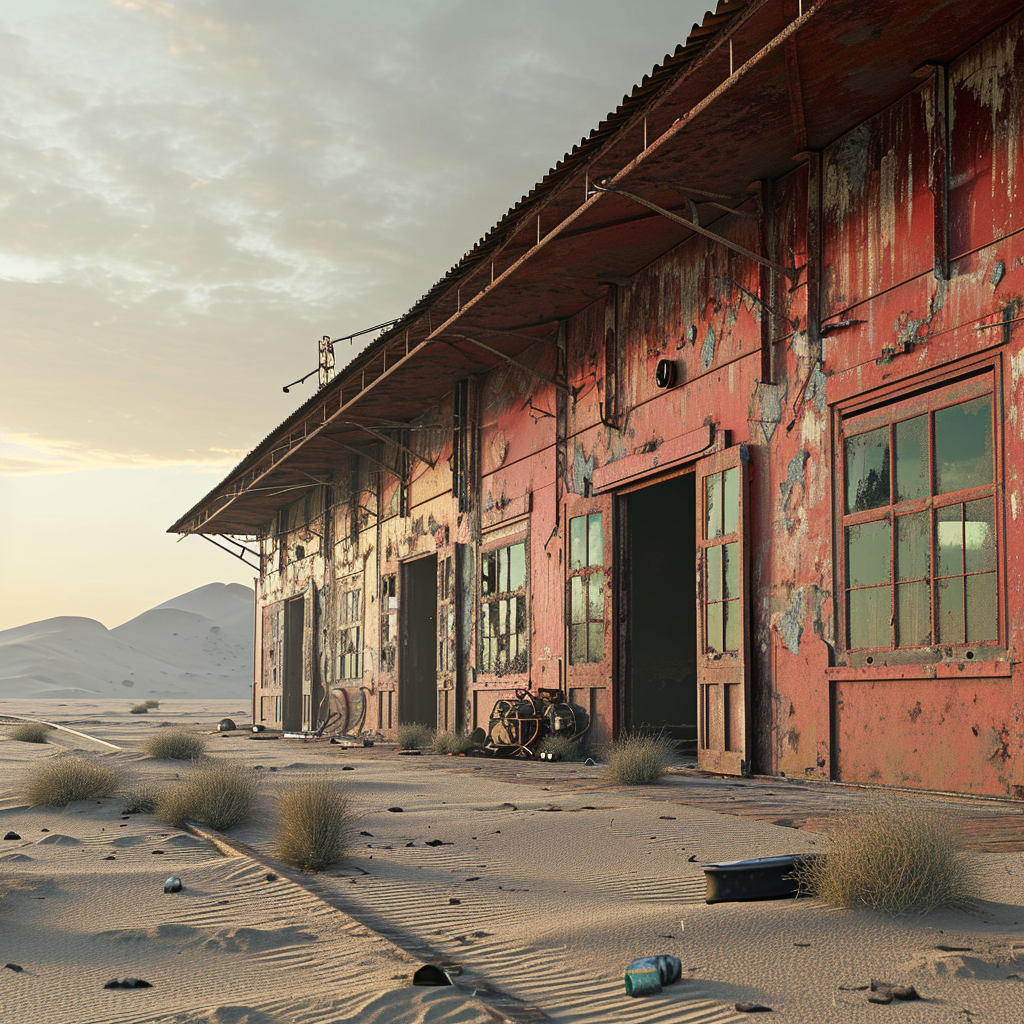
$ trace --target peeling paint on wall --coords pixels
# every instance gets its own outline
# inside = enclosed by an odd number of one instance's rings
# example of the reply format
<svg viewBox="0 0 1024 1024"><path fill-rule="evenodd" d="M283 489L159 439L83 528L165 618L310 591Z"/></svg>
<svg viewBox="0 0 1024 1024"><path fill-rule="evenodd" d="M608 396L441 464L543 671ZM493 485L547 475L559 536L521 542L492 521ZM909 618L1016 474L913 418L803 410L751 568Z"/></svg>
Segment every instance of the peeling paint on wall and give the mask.
<svg viewBox="0 0 1024 1024"><path fill-rule="evenodd" d="M709 324L707 330L706 336L701 351L700 356L702 364L705 370L709 369L714 359L716 341L713 326Z"/></svg>

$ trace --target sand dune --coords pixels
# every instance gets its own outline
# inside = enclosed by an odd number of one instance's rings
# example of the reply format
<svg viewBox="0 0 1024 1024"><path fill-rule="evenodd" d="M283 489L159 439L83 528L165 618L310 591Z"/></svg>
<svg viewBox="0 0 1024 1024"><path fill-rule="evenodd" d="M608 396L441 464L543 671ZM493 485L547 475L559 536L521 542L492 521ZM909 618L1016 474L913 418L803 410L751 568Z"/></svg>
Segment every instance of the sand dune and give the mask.
<svg viewBox="0 0 1024 1024"><path fill-rule="evenodd" d="M253 591L240 585L214 583L169 600L110 630L96 620L71 616L51 618L0 632L0 696L9 698L32 697L49 698L124 697L130 699L215 696L224 698L243 697L250 692L253 658Z"/></svg>

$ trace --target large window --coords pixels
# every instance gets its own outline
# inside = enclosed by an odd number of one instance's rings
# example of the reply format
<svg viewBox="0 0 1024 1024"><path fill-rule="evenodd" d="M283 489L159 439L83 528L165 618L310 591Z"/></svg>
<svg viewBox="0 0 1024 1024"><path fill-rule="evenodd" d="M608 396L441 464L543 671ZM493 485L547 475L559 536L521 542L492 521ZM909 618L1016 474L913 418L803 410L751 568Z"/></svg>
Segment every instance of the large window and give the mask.
<svg viewBox="0 0 1024 1024"><path fill-rule="evenodd" d="M990 377L984 376L927 393L881 409L845 418L841 423L844 472L842 503L842 557L844 562L846 647L851 650L915 648L995 642L1000 636L995 481L994 408Z"/></svg>
<svg viewBox="0 0 1024 1024"><path fill-rule="evenodd" d="M569 518L569 664L598 663L604 659L604 617L605 591L603 518L601 513Z"/></svg>
<svg viewBox="0 0 1024 1024"><path fill-rule="evenodd" d="M704 596L705 636L706 650L713 652L735 652L739 650L741 639L740 563L741 545L739 534L740 516L740 466L733 466L723 471L704 477L704 549L706 586Z"/></svg>
<svg viewBox="0 0 1024 1024"><path fill-rule="evenodd" d="M393 675L396 667L396 654L398 630L397 611L398 613L397 580L395 573L381 576L380 592L380 671L387 675Z"/></svg>
<svg viewBox="0 0 1024 1024"><path fill-rule="evenodd" d="M362 595L361 576L348 581L347 588L340 593L339 624L339 646L338 653L339 671L339 679L348 680L362 678Z"/></svg>
<svg viewBox="0 0 1024 1024"><path fill-rule="evenodd" d="M481 556L481 618L480 667L483 672L499 675L525 673L528 669L528 623L526 589L527 580L526 545L522 542L484 552Z"/></svg>

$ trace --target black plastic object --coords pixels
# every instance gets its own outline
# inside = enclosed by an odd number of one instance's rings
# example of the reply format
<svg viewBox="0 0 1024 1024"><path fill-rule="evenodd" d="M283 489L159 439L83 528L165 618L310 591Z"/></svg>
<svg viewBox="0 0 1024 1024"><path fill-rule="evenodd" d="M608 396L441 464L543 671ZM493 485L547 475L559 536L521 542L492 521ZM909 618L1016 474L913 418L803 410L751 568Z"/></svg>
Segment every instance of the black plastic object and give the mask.
<svg viewBox="0 0 1024 1024"><path fill-rule="evenodd" d="M432 964L426 964L414 971L412 982L413 986L452 986L451 979L445 971Z"/></svg>
<svg viewBox="0 0 1024 1024"><path fill-rule="evenodd" d="M142 979L130 978L126 978L122 980L114 979L108 982L104 985L104 989L130 989L151 988L152 984Z"/></svg>
<svg viewBox="0 0 1024 1024"><path fill-rule="evenodd" d="M660 992L662 988L679 980L681 976L682 965L679 958L669 954L661 954L635 960L626 967L625 978L625 990L627 995L636 997Z"/></svg>
<svg viewBox="0 0 1024 1024"><path fill-rule="evenodd" d="M164 893L175 893L181 891L182 885L181 879L175 876L171 876L164 882Z"/></svg>
<svg viewBox="0 0 1024 1024"><path fill-rule="evenodd" d="M799 895L799 887L794 875L794 870L816 858L815 854L771 857L703 865L707 881L705 903L748 901L791 898Z"/></svg>
<svg viewBox="0 0 1024 1024"><path fill-rule="evenodd" d="M672 388L676 381L676 365L672 360L666 359L662 359L657 362L655 373L655 383L657 388L662 389Z"/></svg>
<svg viewBox="0 0 1024 1024"><path fill-rule="evenodd" d="M226 732L233 731L237 728L235 722L229 718L224 718L219 723L217 729L218 732Z"/></svg>
<svg viewBox="0 0 1024 1024"><path fill-rule="evenodd" d="M17 833L13 831L8 831L3 838L5 840L20 840L21 836Z"/></svg>

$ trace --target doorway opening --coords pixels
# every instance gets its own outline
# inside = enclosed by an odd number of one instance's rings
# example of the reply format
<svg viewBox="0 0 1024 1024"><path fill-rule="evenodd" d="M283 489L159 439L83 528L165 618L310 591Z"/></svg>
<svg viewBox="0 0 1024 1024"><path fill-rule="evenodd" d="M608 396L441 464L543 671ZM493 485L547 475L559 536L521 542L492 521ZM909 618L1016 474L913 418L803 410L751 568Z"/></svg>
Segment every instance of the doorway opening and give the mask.
<svg viewBox="0 0 1024 1024"><path fill-rule="evenodd" d="M284 732L299 732L302 728L302 703L304 655L303 644L305 625L305 597L297 597L286 601L285 606L284 639L284 669L282 681L282 728Z"/></svg>
<svg viewBox="0 0 1024 1024"><path fill-rule="evenodd" d="M696 498L694 474L685 474L631 493L624 498L628 571L624 572L628 613L625 669L626 727L634 731L659 732L679 743L681 752L697 754L697 620L695 590L695 544Z"/></svg>
<svg viewBox="0 0 1024 1024"><path fill-rule="evenodd" d="M399 666L399 722L422 724L435 730L438 721L437 706L437 556L433 555L404 564L402 569L401 606L402 625L401 654Z"/></svg>

